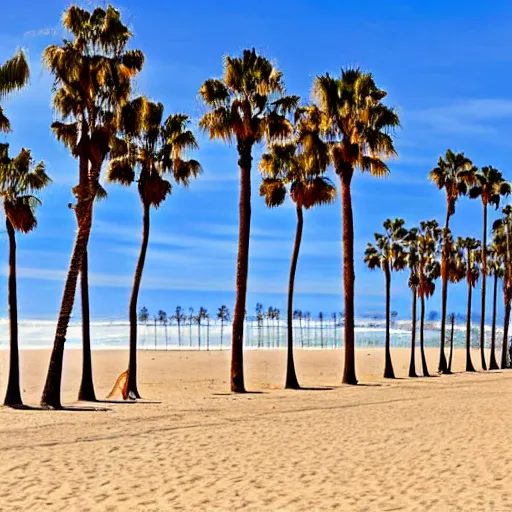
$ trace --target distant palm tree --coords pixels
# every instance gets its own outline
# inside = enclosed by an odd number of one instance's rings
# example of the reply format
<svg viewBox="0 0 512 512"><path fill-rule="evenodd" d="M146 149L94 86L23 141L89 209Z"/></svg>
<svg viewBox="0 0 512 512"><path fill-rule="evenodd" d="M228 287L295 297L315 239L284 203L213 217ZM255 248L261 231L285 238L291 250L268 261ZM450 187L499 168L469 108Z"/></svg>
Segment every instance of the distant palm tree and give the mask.
<svg viewBox="0 0 512 512"><path fill-rule="evenodd" d="M127 45L132 35L128 27L122 23L119 11L110 6L104 9L98 7L92 12L70 5L63 17L63 26L73 37L64 39L61 45L50 45L44 50L43 59L45 66L54 75L53 102L56 111L64 122L58 121L51 125L56 136L79 162L79 183L72 189L77 202L73 207L78 227L60 306L53 347L41 401L42 406L61 408L60 393L63 357L67 331L74 303L78 274L87 272L87 267L84 263L92 226L94 199L106 195L100 183L101 169L115 143L115 137L120 110L130 96L133 77L143 68L144 56L139 50L127 50ZM81 386L78 398L83 399L92 391L92 385L87 389ZM84 358L90 356L90 348L84 338ZM83 369L90 371L90 361L84 360ZM83 378L81 383L92 384L92 378ZM88 283L86 278L82 282L83 288Z"/></svg>
<svg viewBox="0 0 512 512"><path fill-rule="evenodd" d="M272 346L274 346L274 336L273 329L271 329L271 326L270 321L274 319L274 308L271 306L269 306L267 311L265 315L267 320L267 332L268 340L267 344L269 348L272 343Z"/></svg>
<svg viewBox="0 0 512 512"><path fill-rule="evenodd" d="M320 344L321 348L324 348L323 328L323 324L324 316L323 312L319 312L318 316L320 328Z"/></svg>
<svg viewBox="0 0 512 512"><path fill-rule="evenodd" d="M286 388L298 389L300 387L297 379L293 357L293 300L295 281L295 276L301 243L303 227L303 211L313 207L334 202L336 190L329 179L323 176L329 164L329 147L320 137L321 121L321 114L316 106L296 109L293 138L287 143L270 145L270 151L262 156L260 167L263 177L259 194L264 197L266 205L271 208L283 204L289 189L290 196L295 205L297 220L296 231L289 276L287 311L287 357Z"/></svg>
<svg viewBox="0 0 512 512"><path fill-rule="evenodd" d="M343 269L345 316L344 329L345 359L343 383L350 384L357 384L355 367L354 288L355 275L354 266L354 234L351 189L352 179L356 168L375 176L385 176L390 172L384 160L397 154L390 131L399 126L399 119L396 112L382 103L387 92L378 88L371 73L364 73L358 68L352 69L342 69L340 78L333 78L328 74L316 77L313 85L314 95L320 106L323 117L323 127L331 148L331 159L336 173L340 179L343 226Z"/></svg>
<svg viewBox="0 0 512 512"><path fill-rule="evenodd" d="M193 178L197 178L201 171L200 163L195 160L185 160L183 156L185 152L198 147L194 134L187 128L189 123L188 116L182 114L170 115L163 121L163 104L150 102L143 97L139 97L128 103L122 109L121 128L126 140L120 141L109 166L107 180L128 186L136 182L143 210L142 229L142 242L139 256L136 266L129 306L130 332L130 347L127 388L129 394L140 398L137 386L137 340L136 317L137 304L149 240L151 207L157 209L172 191L172 183L165 178L170 176L176 184L187 187Z"/></svg>
<svg viewBox="0 0 512 512"><path fill-rule="evenodd" d="M451 372L453 356L454 342L454 334L455 314L451 313L448 318L450 322L451 327L450 332L450 347L448 363L448 370Z"/></svg>
<svg viewBox="0 0 512 512"><path fill-rule="evenodd" d="M34 165L30 150L24 149L14 158L9 157L9 144L0 144L0 196L3 200L6 227L9 243L8 307L9 314L10 347L9 376L4 405L9 406L23 406L20 385L18 334L17 284L16 273L16 239L15 232L28 233L37 227L37 220L34 212L41 201L35 195L48 185L51 181L45 171L44 162ZM0 85L2 81L2 68L0 68Z"/></svg>
<svg viewBox="0 0 512 512"><path fill-rule="evenodd" d="M412 228L405 237L406 256L407 266L410 273L408 283L412 291L412 303L411 326L411 352L408 376L412 378L417 377L416 371L415 358L416 327L417 307L417 301L418 289L420 282L420 252L418 236L418 229Z"/></svg>
<svg viewBox="0 0 512 512"><path fill-rule="evenodd" d="M158 313L158 320L160 324L160 325L164 326L165 330L165 335L166 351L168 347L168 333L167 329L168 321L167 313L163 310L159 310Z"/></svg>
<svg viewBox="0 0 512 512"><path fill-rule="evenodd" d="M30 74L29 67L24 52L20 49L13 57L2 64L0 64L0 102L9 94L24 87L28 83ZM10 131L10 122L4 113L0 104L0 132L4 132L6 133Z"/></svg>
<svg viewBox="0 0 512 512"><path fill-rule="evenodd" d="M311 314L309 311L305 311L303 315L306 323L307 343L307 345L309 348L311 344L310 335L310 328Z"/></svg>
<svg viewBox="0 0 512 512"><path fill-rule="evenodd" d="M441 261L442 295L442 304L440 334L440 350L439 367L438 369L440 373L447 373L447 363L444 349L445 345L445 334L447 307L447 299L449 275L447 260L448 259L447 250L448 244L446 238L448 234L450 218L455 212L456 202L459 196L467 194L468 186L473 185L475 180L474 176L476 169L470 160L464 156L464 152L455 154L452 150L448 149L445 158L440 157L438 161L438 166L429 172L429 179L441 190L445 190L447 206L447 210L444 231L445 240L443 244L443 249Z"/></svg>
<svg viewBox="0 0 512 512"><path fill-rule="evenodd" d="M441 239L441 230L436 220L429 221L421 221L419 230L417 234L418 252L418 296L420 299L421 310L420 315L420 346L422 365L422 372L424 377L430 377L426 360L424 341L425 300L433 296L436 287L435 282L440 275L440 266L438 261L438 257L440 253Z"/></svg>
<svg viewBox="0 0 512 512"><path fill-rule="evenodd" d="M189 314L188 318L189 324L189 346L192 347L192 327L195 316L194 315L194 309L191 307L189 307Z"/></svg>
<svg viewBox="0 0 512 512"><path fill-rule="evenodd" d="M201 327L202 321L206 319L208 315L207 311L204 307L200 307L200 308L194 319L198 327L198 347L200 350L201 346Z"/></svg>
<svg viewBox="0 0 512 512"><path fill-rule="evenodd" d="M221 327L220 344L222 350L223 342L223 335L224 323L230 321L230 313L228 308L224 305L222 305L218 310L217 314L217 318L221 321ZM258 347L259 345L259 329L258 331ZM257 306L257 312L258 310L258 305L261 306L259 303ZM259 325L259 318L258 320L258 327Z"/></svg>
<svg viewBox="0 0 512 512"><path fill-rule="evenodd" d="M480 335L480 349L482 370L486 370L485 350L485 323L486 301L487 252L487 209L488 205L492 205L497 209L499 208L501 197L511 193L511 184L504 180L502 173L498 170L490 166L480 168L475 174L475 180L476 184L468 191L471 198L476 198L480 197L483 205L483 230L481 262L481 274L482 278L481 293L481 312Z"/></svg>
<svg viewBox="0 0 512 512"><path fill-rule="evenodd" d="M499 279L504 278L504 255L502 254L502 250L496 242L500 243L498 238L488 249L487 267L488 267L490 274L494 277L493 298L492 322L491 341L491 352L490 357L489 370L495 370L499 368L496 357L496 325L497 307L498 285Z"/></svg>
<svg viewBox="0 0 512 512"><path fill-rule="evenodd" d="M157 349L157 317L155 314L153 318L154 326L154 347L156 351Z"/></svg>
<svg viewBox="0 0 512 512"><path fill-rule="evenodd" d="M176 321L178 330L178 346L181 346L181 324L186 321L186 316L183 312L183 310L181 306L177 306L175 310L175 314L173 315L173 319Z"/></svg>
<svg viewBox="0 0 512 512"><path fill-rule="evenodd" d="M149 314L148 309L144 306L140 309L138 317L139 322L140 322L146 325L149 319Z"/></svg>
<svg viewBox="0 0 512 512"><path fill-rule="evenodd" d="M337 313L335 312L331 314L331 317L333 321L333 348L336 348L337 343L336 336L337 317Z"/></svg>
<svg viewBox="0 0 512 512"><path fill-rule="evenodd" d="M301 342L301 348L305 347L304 346L303 324L303 314L301 310L296 309L293 313L293 318L299 320L299 327Z"/></svg>
<svg viewBox="0 0 512 512"><path fill-rule="evenodd" d="M261 303L257 303L256 306L256 315L258 334L258 342L257 344L258 348L263 346L263 332L262 334L263 327L264 315L263 311L263 307Z"/></svg>
<svg viewBox="0 0 512 512"><path fill-rule="evenodd" d="M277 346L279 349L280 343L280 311L277 307L274 310L274 317L276 325L276 338Z"/></svg>
<svg viewBox="0 0 512 512"><path fill-rule="evenodd" d="M477 262L477 258L475 253L480 247L480 242L474 238L468 237L464 239L460 236L457 240L458 260L464 266L468 288L467 310L466 323L466 372L472 372L476 371L472 363L470 350L471 346L471 323L472 290L476 285L480 274Z"/></svg>
<svg viewBox="0 0 512 512"><path fill-rule="evenodd" d="M494 242L500 249L500 253L504 260L503 284L504 302L505 310L504 315L503 334L500 369L504 369L509 366L507 357L508 341L508 335L512 302L512 206L508 205L502 210L503 217L495 221L493 225Z"/></svg>
<svg viewBox="0 0 512 512"><path fill-rule="evenodd" d="M368 242L364 260L370 269L380 268L383 272L385 277L386 293L386 327L385 350L385 361L384 378L395 378L390 351L390 316L391 294L391 270L399 271L405 267L405 258L404 245L408 232L404 227L405 221L399 218L392 220L387 218L383 224L385 232L384 234L375 233L376 246Z"/></svg>
<svg viewBox="0 0 512 512"><path fill-rule="evenodd" d="M282 74L265 58L252 49L243 51L242 58L225 56L225 67L223 79L209 79L201 87L200 94L204 102L212 110L203 116L199 126L208 133L211 139L221 139L226 142L236 141L239 158L240 175L239 232L236 280L236 297L233 321L231 373L231 391L236 392L245 392L243 365L243 340L248 272L251 210L251 178L252 152L254 145L265 139L269 142L287 137L291 132L291 125L287 119L288 113L296 107L298 100L297 96L283 97L284 89Z"/></svg>

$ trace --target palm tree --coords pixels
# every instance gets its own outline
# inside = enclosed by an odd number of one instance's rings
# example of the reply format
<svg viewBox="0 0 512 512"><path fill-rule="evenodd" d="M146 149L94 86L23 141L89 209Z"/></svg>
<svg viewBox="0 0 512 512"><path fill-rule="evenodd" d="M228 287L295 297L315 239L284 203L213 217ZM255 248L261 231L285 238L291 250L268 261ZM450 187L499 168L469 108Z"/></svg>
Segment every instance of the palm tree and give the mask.
<svg viewBox="0 0 512 512"><path fill-rule="evenodd" d="M223 342L223 336L224 322L229 322L230 318L230 314L228 309L227 306L223 305L218 309L217 316L217 318L220 320L221 324L221 329L220 344L222 350ZM260 324L260 320L258 316L258 328ZM259 345L259 329L258 331L258 347ZM258 306L261 306L261 304L257 304L257 314L258 312Z"/></svg>
<svg viewBox="0 0 512 512"><path fill-rule="evenodd" d="M178 346L181 346L181 324L186 321L186 316L183 312L183 310L181 306L177 306L175 310L175 314L173 315L173 319L176 321L178 330Z"/></svg>
<svg viewBox="0 0 512 512"><path fill-rule="evenodd" d="M489 370L494 370L499 369L496 357L496 325L497 307L498 285L499 279L504 277L504 255L501 247L497 245L498 240L494 241L488 249L488 257L487 266L491 275L494 277L493 296L492 326L491 337L491 350L489 366Z"/></svg>
<svg viewBox="0 0 512 512"><path fill-rule="evenodd" d="M343 269L345 316L344 328L345 360L342 383L357 384L355 365L354 298L354 234L351 189L352 179L356 168L375 176L386 176L390 171L383 160L396 154L390 131L399 126L399 118L395 111L381 103L387 92L378 88L371 74L357 68L341 70L341 78L333 78L328 74L316 77L313 88L315 97L319 103L323 116L323 127L331 148L331 159L336 173L340 179L341 189L343 228Z"/></svg>
<svg viewBox="0 0 512 512"><path fill-rule="evenodd" d="M275 320L276 328L276 342L278 349L280 345L280 311L277 307L274 310L274 315L273 319Z"/></svg>
<svg viewBox="0 0 512 512"><path fill-rule="evenodd" d="M471 317L472 295L472 289L475 287L479 277L479 269L477 265L477 258L474 252L480 248L480 242L474 238L468 237L464 239L458 236L457 243L458 257L459 261L465 268L466 279L468 286L467 312L466 321L466 372L472 372L476 371L471 360Z"/></svg>
<svg viewBox="0 0 512 512"><path fill-rule="evenodd" d="M317 107L296 109L293 140L283 144L275 144L270 147L270 152L263 155L260 164L263 179L260 188L260 195L264 197L266 205L271 208L276 207L284 203L289 188L290 197L295 204L297 223L289 276L287 311L287 366L285 388L298 389L299 385L295 369L293 355L293 299L296 269L301 245L303 226L303 211L319 205L332 203L335 199L335 188L327 177L322 176L329 163L329 153L327 144L321 139L320 132L321 115Z"/></svg>
<svg viewBox="0 0 512 512"><path fill-rule="evenodd" d="M198 312L193 319L196 323L198 327L198 347L200 350L201 346L201 324L203 320L207 318L207 311L205 308L201 307L200 308Z"/></svg>
<svg viewBox="0 0 512 512"><path fill-rule="evenodd" d="M269 348L272 342L272 347L274 344L274 336L273 329L271 329L270 319L271 320L273 321L274 317L274 308L271 306L269 306L267 311L265 315L267 320L267 326L268 346Z"/></svg>
<svg viewBox="0 0 512 512"><path fill-rule="evenodd" d="M165 330L165 335L166 351L168 347L168 334L167 330L168 320L167 314L164 310L159 310L157 315L160 325L164 326Z"/></svg>
<svg viewBox="0 0 512 512"><path fill-rule="evenodd" d="M507 354L508 334L512 302L512 259L511 255L512 245L512 206L508 205L502 210L504 217L493 222L494 243L500 248L500 253L504 260L503 285L505 313L504 314L504 321L500 368L504 369L508 367Z"/></svg>
<svg viewBox="0 0 512 512"><path fill-rule="evenodd" d="M385 361L384 378L395 378L390 351L390 317L391 295L391 270L399 271L403 269L405 265L405 258L404 245L408 232L404 227L405 221L399 218L392 220L386 219L383 224L385 232L384 234L375 233L376 246L368 243L365 253L364 261L370 269L381 268L385 276L386 294L386 323L385 346Z"/></svg>
<svg viewBox="0 0 512 512"><path fill-rule="evenodd" d="M0 102L9 94L24 87L28 82L30 73L28 64L24 52L20 50L10 59L0 65ZM9 120L4 114L2 107L0 106L0 132L9 132L11 128Z"/></svg>
<svg viewBox="0 0 512 512"><path fill-rule="evenodd" d="M442 294L442 303L440 337L440 348L439 373L447 373L447 364L445 352L445 338L446 316L447 300L449 273L447 261L448 257L447 251L448 245L447 239L450 219L455 212L456 202L459 197L466 194L469 186L474 184L474 180L475 168L470 160L464 156L464 152L455 154L452 150L448 149L445 158L440 157L438 161L438 166L429 172L429 179L436 185L439 190L445 190L447 206L447 210L444 231L444 238L441 262Z"/></svg>
<svg viewBox="0 0 512 512"><path fill-rule="evenodd" d="M263 323L264 319L263 306L261 303L257 303L256 306L256 315L258 334L258 345L257 343L258 348L262 346L263 346L263 333L262 335Z"/></svg>
<svg viewBox="0 0 512 512"><path fill-rule="evenodd" d="M454 340L454 333L455 315L456 314L452 313L448 316L450 323L451 328L450 329L450 347L448 363L448 368L449 372L451 372L453 356Z"/></svg>
<svg viewBox="0 0 512 512"><path fill-rule="evenodd" d="M440 273L440 266L437 260L439 254L439 250L441 231L438 224L434 219L429 221L421 221L419 230L417 234L418 252L418 296L420 300L420 348L422 364L422 372L424 377L430 377L426 360L424 343L425 301L434 294L435 288L435 282Z"/></svg>
<svg viewBox="0 0 512 512"><path fill-rule="evenodd" d="M223 79L209 79L201 86L200 93L204 102L212 110L203 116L199 124L203 130L207 131L211 139L220 139L226 142L236 141L239 158L238 162L240 170L239 234L236 280L236 297L232 330L231 391L236 392L245 392L243 365L243 331L246 303L249 251L251 208L251 172L253 147L264 139L271 141L287 137L291 132L291 124L286 118L287 114L296 107L299 98L295 96L283 97L284 89L282 74L264 57L259 55L253 50L244 50L242 57L226 57Z"/></svg>
<svg viewBox="0 0 512 512"><path fill-rule="evenodd" d="M61 408L60 394L63 356L67 330L73 306L79 271L86 272L88 267L83 265L92 226L93 202L97 196L105 194L99 182L101 169L114 141L120 109L129 98L132 78L141 70L143 63L143 53L137 50L125 50L132 33L121 21L120 12L110 6L105 10L97 7L92 13L73 5L65 13L63 19L64 28L71 32L72 40L64 40L62 46L52 45L46 48L43 55L44 64L54 76L54 106L64 122L53 122L52 128L58 139L62 141L79 161L79 183L73 190L76 200L74 207L78 228L64 289L47 377L41 400L43 406ZM92 373L90 366L90 346L84 345L84 360L83 369L91 374L81 380L90 387L79 391L79 398L84 398L91 391Z"/></svg>
<svg viewBox="0 0 512 512"><path fill-rule="evenodd" d="M337 314L338 313L334 312L331 315L331 317L333 321L333 348L336 348L337 343L336 336L337 315Z"/></svg>
<svg viewBox="0 0 512 512"><path fill-rule="evenodd" d="M412 228L405 237L406 258L407 264L410 273L408 283L412 291L412 303L411 326L411 353L408 376L414 378L419 376L416 374L415 357L416 327L417 303L418 288L420 280L420 250L418 242L418 229Z"/></svg>
<svg viewBox="0 0 512 512"><path fill-rule="evenodd" d="M297 309L293 311L293 319L298 319L299 321L299 327L301 342L301 348L305 347L304 346L303 325L303 314L301 310Z"/></svg>
<svg viewBox="0 0 512 512"><path fill-rule="evenodd" d="M149 319L149 313L148 309L144 306L140 309L138 316L138 321L146 325Z"/></svg>
<svg viewBox="0 0 512 512"><path fill-rule="evenodd" d="M136 182L143 212L142 244L135 271L134 280L129 306L130 332L130 349L127 386L127 392L140 399L137 387L137 362L136 358L137 340L136 317L137 303L145 262L149 239L151 207L157 209L172 191L172 183L165 177L170 176L176 184L187 187L191 179L197 177L201 171L201 165L195 160L185 160L183 156L185 152L198 147L193 133L188 129L188 116L180 114L171 115L163 122L164 105L150 102L141 96L123 106L121 117L121 129L125 136L125 140L120 142L113 158L110 162L107 177L108 182L115 182L128 186Z"/></svg>
<svg viewBox="0 0 512 512"><path fill-rule="evenodd" d="M37 227L37 220L34 212L40 202L36 194L50 183L50 179L45 172L44 162L40 162L34 166L30 150L24 149L14 158L9 157L9 144L0 144L0 196L3 200L6 226L9 242L8 302L10 330L10 356L8 384L4 404L8 406L22 406L20 383L18 336L17 286L16 273L16 241L15 232L28 233Z"/></svg>
<svg viewBox="0 0 512 512"><path fill-rule="evenodd" d="M318 317L319 322L320 326L320 344L321 348L324 348L323 329L323 324L324 316L323 312L319 312Z"/></svg>
<svg viewBox="0 0 512 512"><path fill-rule="evenodd" d="M194 309L191 307L189 307L189 313L188 317L189 325L189 346L192 347L192 327L194 319Z"/></svg>
<svg viewBox="0 0 512 512"><path fill-rule="evenodd" d="M487 253L487 208L489 204L494 205L497 210L500 204L501 196L508 195L511 193L511 184L505 181L501 172L490 166L482 168L475 173L475 180L476 184L468 191L471 198L476 198L480 197L483 205L483 233L481 253L481 273L482 277L481 296L481 313L480 336L480 348L482 369L486 371L485 348L485 322L486 300Z"/></svg>
<svg viewBox="0 0 512 512"><path fill-rule="evenodd" d="M307 346L310 347L310 328L311 314L309 311L305 311L307 312L304 312L304 318L306 323L307 341Z"/></svg>

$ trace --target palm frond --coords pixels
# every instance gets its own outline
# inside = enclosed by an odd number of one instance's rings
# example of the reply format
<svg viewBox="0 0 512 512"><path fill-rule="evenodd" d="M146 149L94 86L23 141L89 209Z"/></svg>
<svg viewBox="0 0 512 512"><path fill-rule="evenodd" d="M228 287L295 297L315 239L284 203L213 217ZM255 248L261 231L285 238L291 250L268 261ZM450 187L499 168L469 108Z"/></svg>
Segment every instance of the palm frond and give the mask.
<svg viewBox="0 0 512 512"><path fill-rule="evenodd" d="M28 83L29 77L29 67L23 51L19 50L13 57L0 66L0 100L2 100L7 94L20 89Z"/></svg>
<svg viewBox="0 0 512 512"><path fill-rule="evenodd" d="M281 205L284 201L287 193L285 184L281 180L270 178L264 178L260 185L260 196L264 198L266 206L270 208L276 207Z"/></svg>

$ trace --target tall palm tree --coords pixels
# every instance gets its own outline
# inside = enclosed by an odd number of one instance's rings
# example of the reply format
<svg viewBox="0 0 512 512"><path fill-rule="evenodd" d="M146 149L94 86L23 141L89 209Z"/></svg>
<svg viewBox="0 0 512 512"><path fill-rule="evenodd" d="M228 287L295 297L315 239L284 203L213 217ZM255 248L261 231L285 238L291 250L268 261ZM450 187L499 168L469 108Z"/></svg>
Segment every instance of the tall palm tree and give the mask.
<svg viewBox="0 0 512 512"><path fill-rule="evenodd" d="M258 348L262 347L263 345L263 333L262 335L264 316L265 318L263 311L263 306L261 303L257 303L256 306L256 315L258 334L258 342L257 344Z"/></svg>
<svg viewBox="0 0 512 512"><path fill-rule="evenodd" d="M497 245L498 239L491 244L488 249L487 267L490 273L493 277L494 284L493 289L493 302L492 319L491 342L491 350L489 366L489 370L494 370L499 369L496 357L496 326L497 308L498 286L499 279L504 277L504 259L501 248Z"/></svg>
<svg viewBox="0 0 512 512"><path fill-rule="evenodd" d="M370 243L366 247L364 260L370 269L380 268L383 272L385 277L386 299L386 322L385 345L385 361L384 378L395 378L390 351L390 331L391 281L391 270L399 271L403 269L405 265L405 258L404 245L408 232L404 227L405 221L398 218L393 220L387 218L383 224L385 232L382 234L375 233L375 246Z"/></svg>
<svg viewBox="0 0 512 512"><path fill-rule="evenodd" d="M0 65L0 102L9 94L24 87L28 82L30 73L28 64L24 53L22 50L18 50L16 54L10 59ZM9 132L11 128L9 120L4 114L2 107L0 106L0 132Z"/></svg>
<svg viewBox="0 0 512 512"><path fill-rule="evenodd" d="M223 305L218 309L217 316L221 323L221 327L220 344L222 350L223 342L223 336L224 324L225 322L229 322L230 318L230 313L228 308L224 305ZM258 326L259 324L259 318L258 320ZM258 345L259 347L259 342Z"/></svg>
<svg viewBox="0 0 512 512"><path fill-rule="evenodd" d="M409 276L408 283L412 293L411 333L411 352L408 376L412 378L417 377L415 359L416 328L418 287L420 282L420 259L418 239L418 229L412 228L405 237L406 258L407 266L409 270Z"/></svg>
<svg viewBox="0 0 512 512"><path fill-rule="evenodd" d="M181 306L177 306L175 310L175 313L172 318L176 321L178 330L178 346L181 346L181 324L186 321L186 316L183 312L183 310Z"/></svg>
<svg viewBox="0 0 512 512"><path fill-rule="evenodd" d="M477 258L475 253L480 247L480 242L474 238L468 237L464 239L460 236L457 240L457 248L459 255L459 260L463 265L465 269L466 279L468 286L467 313L466 320L466 372L472 372L476 371L471 360L471 336L472 290L476 285L480 272L477 263Z"/></svg>
<svg viewBox="0 0 512 512"><path fill-rule="evenodd" d="M441 324L440 329L440 350L439 367L438 369L440 373L447 373L447 364L445 352L445 337L446 315L449 273L447 261L448 257L447 251L448 245L447 239L450 219L455 213L456 202L459 197L466 194L469 186L474 185L475 168L470 160L464 156L464 153L455 153L450 149L448 149L444 158L439 158L437 167L430 171L429 175L429 179L436 185L439 190L445 190L446 197L447 209L444 231L444 238L441 262L442 296Z"/></svg>
<svg viewBox="0 0 512 512"><path fill-rule="evenodd" d="M512 302L512 205L507 205L502 211L504 215L501 219L496 220L493 224L494 241L499 248L504 260L503 285L504 301L505 310L504 315L504 322L503 333L500 368L504 369L508 367L507 351L508 347L508 335Z"/></svg>
<svg viewBox="0 0 512 512"><path fill-rule="evenodd" d="M64 289L47 377L41 400L43 406L61 408L60 393L63 356L67 330L74 302L79 271L87 270L82 267L92 227L93 201L100 194L104 194L99 181L102 166L110 151L117 129L117 121L122 105L129 99L132 78L142 69L144 59L141 51L125 49L132 35L129 29L121 21L120 12L109 5L107 9L97 8L91 13L74 5L67 9L63 17L64 28L71 33L71 40L65 39L61 45L52 45L46 48L43 55L44 64L54 76L54 108L63 121L53 123L52 128L58 139L62 141L79 161L79 183L73 190L77 202L73 207L77 220L78 228ZM90 347L84 347L84 370L91 373L83 382L92 383L92 373L89 359ZM78 396L83 399L92 389L81 389Z"/></svg>
<svg viewBox="0 0 512 512"><path fill-rule="evenodd" d="M270 151L262 156L260 167L263 177L259 192L268 207L272 208L283 204L289 189L290 196L295 205L297 219L296 230L289 275L287 309L287 366L285 382L285 389L299 389L300 387L296 374L293 355L293 300L296 270L302 238L304 210L317 206L334 202L336 191L330 180L323 175L329 163L329 147L320 137L321 117L318 108L312 107L296 109L293 139L285 143L270 146Z"/></svg>
<svg viewBox="0 0 512 512"><path fill-rule="evenodd" d="M421 221L417 236L418 274L418 296L420 299L420 348L422 364L422 372L424 377L430 377L426 360L424 344L425 301L434 294L435 288L435 282L440 273L440 266L437 260L439 253L440 238L441 232L438 223L434 219L429 221Z"/></svg>
<svg viewBox="0 0 512 512"><path fill-rule="evenodd" d="M487 209L488 205L492 205L497 209L499 208L501 197L511 193L511 184L505 181L501 172L490 166L480 168L475 174L475 180L476 184L468 191L471 198L476 198L480 197L483 207L483 233L481 253L481 274L482 278L481 293L481 313L480 336L480 349L482 370L486 370L485 350L485 323L486 301L487 252Z"/></svg>
<svg viewBox="0 0 512 512"><path fill-rule="evenodd" d="M355 366L354 299L354 234L351 189L352 179L356 168L375 176L386 176L390 171L383 160L396 154L390 131L399 126L399 118L396 112L382 103L387 92L378 88L371 73L364 73L359 68L353 69L342 69L340 78L334 78L328 74L316 77L313 88L315 97L323 114L323 127L331 148L331 157L334 169L340 180L343 224L342 234L343 242L343 270L345 317L344 327L345 361L342 382L357 385Z"/></svg>
<svg viewBox="0 0 512 512"><path fill-rule="evenodd" d="M126 395L140 398L137 386L137 362L136 358L137 342L136 314L138 297L145 263L150 231L150 213L151 207L158 209L163 201L172 193L172 182L165 178L169 177L178 185L188 186L192 178L196 178L202 170L198 161L184 159L184 154L191 149L197 149L197 143L192 131L188 130L188 116L181 114L172 114L163 120L164 106L160 103L156 104L140 97L125 104L122 109L120 127L125 136L125 141L120 141L110 162L106 181L119 183L126 186L136 183L143 210L142 228L142 244L135 271L134 280L129 306L130 332L130 349Z"/></svg>
<svg viewBox="0 0 512 512"><path fill-rule="evenodd" d="M16 277L16 241L15 232L28 233L37 227L37 221L35 215L35 209L41 203L35 195L50 183L50 179L45 172L44 163L40 162L34 165L30 150L24 149L14 158L9 157L9 144L0 144L0 196L3 200L6 226L9 242L8 311L9 309L10 349L9 376L4 405L11 406L22 406L20 382L18 336L17 286Z"/></svg>
<svg viewBox="0 0 512 512"><path fill-rule="evenodd" d="M251 172L253 147L264 139L270 141L286 138L291 132L291 125L286 115L297 106L298 100L296 96L283 97L284 89L282 74L265 58L252 49L243 51L242 57L226 57L223 79L209 79L201 87L200 94L204 102L211 110L202 117L200 127L208 133L211 139L220 139L228 143L235 139L239 158L238 163L240 170L239 234L236 279L236 296L232 330L231 391L236 392L245 392L243 365L243 332L246 304L249 252L251 209Z"/></svg>

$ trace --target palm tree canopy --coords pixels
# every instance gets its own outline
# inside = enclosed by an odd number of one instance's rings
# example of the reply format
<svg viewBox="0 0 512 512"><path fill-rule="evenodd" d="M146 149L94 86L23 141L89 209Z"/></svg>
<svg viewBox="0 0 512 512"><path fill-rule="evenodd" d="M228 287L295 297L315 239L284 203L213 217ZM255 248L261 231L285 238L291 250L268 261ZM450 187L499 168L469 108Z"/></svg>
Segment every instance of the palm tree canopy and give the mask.
<svg viewBox="0 0 512 512"><path fill-rule="evenodd" d="M366 73L358 68L342 69L340 78L334 78L328 74L314 78L313 97L318 102L322 115L322 127L330 142L332 160L337 173L350 179L355 166L363 172L369 172L375 176L386 176L390 170L384 161L390 157L395 156L396 152L391 134L400 124L398 115L394 109L386 106L382 102L387 92L378 88L371 73Z"/></svg>
<svg viewBox="0 0 512 512"><path fill-rule="evenodd" d="M143 203L157 208L172 191L172 183L164 177L169 174L177 184L188 186L191 178L196 178L202 170L198 161L192 159L187 160L182 157L189 150L199 148L194 135L188 128L189 122L188 116L181 114L171 114L163 121L164 106L160 103L152 103L142 96L125 104L121 110L120 129L125 136L124 140L116 139L107 173L107 181L128 185L134 182L138 183L139 194Z"/></svg>
<svg viewBox="0 0 512 512"><path fill-rule="evenodd" d="M14 158L9 158L9 144L0 144L0 195L4 201L4 208L7 216L15 229L21 232L26 233L34 229L37 225L35 209L41 203L36 194L47 186L51 181L45 171L44 161L34 165L30 150L24 149Z"/></svg>
<svg viewBox="0 0 512 512"><path fill-rule="evenodd" d="M482 168L475 173L475 184L469 191L470 198L476 198L480 197L484 205L492 204L497 209L500 204L501 196L509 195L511 192L511 185L509 182L505 181L501 172L491 166L487 166Z"/></svg>
<svg viewBox="0 0 512 512"><path fill-rule="evenodd" d="M230 319L230 314L228 309L227 306L223 305L222 306L218 308L217 317L219 319L225 321L229 321Z"/></svg>
<svg viewBox="0 0 512 512"><path fill-rule="evenodd" d="M204 102L211 109L201 118L200 127L209 134L211 139L220 139L229 142L234 138L238 144L251 146L265 138L270 141L285 138L293 131L287 116L297 105L299 100L298 96L284 96L285 91L281 72L276 69L268 59L256 53L255 49L250 50L246 49L241 57L225 57L223 79L208 79L202 86L199 92Z"/></svg>
<svg viewBox="0 0 512 512"><path fill-rule="evenodd" d="M458 237L456 244L457 254L457 258L460 265L464 268L467 282L470 287L475 287L480 274L480 270L478 264L478 257L475 251L481 247L481 242L471 237L461 238L463 237Z"/></svg>
<svg viewBox="0 0 512 512"><path fill-rule="evenodd" d="M10 93L20 89L28 83L30 73L28 64L24 52L19 49L15 55L4 63L0 65L0 101L2 100ZM8 119L3 113L2 107L0 105L0 131L6 132L10 132L10 124Z"/></svg>
<svg viewBox="0 0 512 512"><path fill-rule="evenodd" d="M368 243L365 253L364 261L370 269L381 268L384 270L387 264L394 270L398 271L403 269L407 262L405 247L409 233L404 227L405 221L399 218L392 220L387 218L383 224L385 230L383 234L375 233L375 245Z"/></svg>
<svg viewBox="0 0 512 512"><path fill-rule="evenodd" d="M322 140L320 132L320 114L317 106L296 109L295 116L296 122L293 129L293 137L287 143L277 143L270 146L270 151L262 156L260 163L260 168L263 178L260 188L260 196L264 197L267 207L273 207L281 205L284 201L287 194L287 186L289 186L291 199L300 207L307 209L317 205L328 204L334 202L336 195L335 187L330 180L323 175L329 165L329 152L328 145Z"/></svg>
<svg viewBox="0 0 512 512"><path fill-rule="evenodd" d="M75 6L70 6L63 16L63 26L72 34L72 40L64 39L62 45L51 45L44 50L43 62L54 76L54 88L53 105L63 120L53 123L52 128L57 138L69 148L73 155L77 156L80 147L87 148L87 157L92 165L88 176L81 176L81 187L76 187L74 191L77 196L84 198L92 191L83 189L85 180L90 180L95 195L102 163L108 154L117 126L121 106L127 102L131 91L131 80L142 68L144 60L143 54L138 50L128 50L126 46L132 34L126 25L121 22L120 12L109 5L107 9L97 8L90 12Z"/></svg>
<svg viewBox="0 0 512 512"><path fill-rule="evenodd" d="M476 166L474 167L472 161L465 157L464 153L455 153L449 148L446 153L445 158L441 157L439 158L437 167L431 170L429 174L429 179L436 185L439 190L445 189L448 206L448 211L449 215L455 214L455 204L458 197L467 193L468 187L475 183Z"/></svg>

